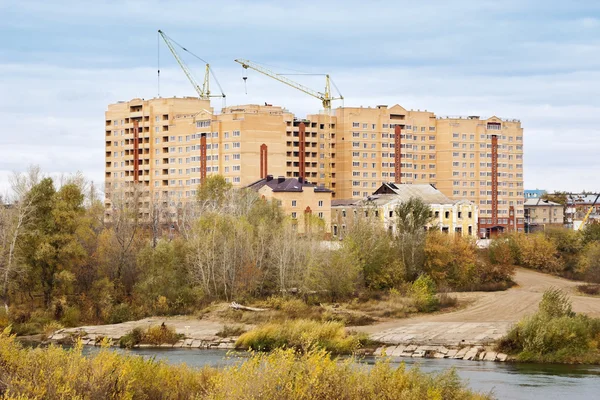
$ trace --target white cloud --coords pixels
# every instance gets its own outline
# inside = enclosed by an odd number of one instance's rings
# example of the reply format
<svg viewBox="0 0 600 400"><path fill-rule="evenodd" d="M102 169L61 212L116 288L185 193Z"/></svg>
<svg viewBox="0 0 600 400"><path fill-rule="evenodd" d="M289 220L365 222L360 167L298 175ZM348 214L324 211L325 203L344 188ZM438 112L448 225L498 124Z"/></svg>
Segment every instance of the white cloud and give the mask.
<svg viewBox="0 0 600 400"><path fill-rule="evenodd" d="M0 7L14 18L5 19L7 29L20 39L7 44L0 68L0 118L4 123L0 136L0 193L5 190L9 171L26 169L30 163L40 164L48 173L67 173L81 170L95 182L103 179L104 158L103 117L107 104L136 97L156 97L156 28L160 28L210 62L228 97L228 105L267 102L287 107L300 117L318 111L320 102L249 70L245 95L241 67L232 62L233 58L246 57L283 68L330 73L350 106L398 103L408 108L432 110L439 115L493 115L521 119L525 132L525 187L574 190L600 187L600 178L593 173L600 135L595 119L600 111L600 40L589 33L598 28L598 19L587 16L598 6L579 2L553 4L551 13L546 2L433 2L396 5L389 2L257 2L250 6L245 2L167 2L159 1L111 3L54 2L30 1ZM165 47L161 45L161 96L195 94ZM324 84L321 77L291 77L318 89ZM201 77L201 66L191 61L190 65ZM213 106L220 109L220 101L213 101Z"/></svg>

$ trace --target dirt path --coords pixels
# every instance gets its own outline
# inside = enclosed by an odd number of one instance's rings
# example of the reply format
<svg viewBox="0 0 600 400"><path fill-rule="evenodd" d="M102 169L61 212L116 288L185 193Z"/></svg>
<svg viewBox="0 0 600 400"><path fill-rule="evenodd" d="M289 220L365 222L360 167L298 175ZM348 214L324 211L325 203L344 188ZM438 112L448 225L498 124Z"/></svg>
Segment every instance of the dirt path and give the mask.
<svg viewBox="0 0 600 400"><path fill-rule="evenodd" d="M515 280L518 286L502 292L487 292L457 293L458 301L472 301L472 303L463 309L454 312L421 316L412 318L389 321L356 329L370 334L373 338L387 343L400 344L410 343L455 345L456 343L485 344L495 341L506 333L510 326L524 316L535 312L544 291L551 287L561 288L570 294L574 311L583 313L600 318L600 298L587 297L578 295L575 288L579 283L524 269L516 269Z"/></svg>

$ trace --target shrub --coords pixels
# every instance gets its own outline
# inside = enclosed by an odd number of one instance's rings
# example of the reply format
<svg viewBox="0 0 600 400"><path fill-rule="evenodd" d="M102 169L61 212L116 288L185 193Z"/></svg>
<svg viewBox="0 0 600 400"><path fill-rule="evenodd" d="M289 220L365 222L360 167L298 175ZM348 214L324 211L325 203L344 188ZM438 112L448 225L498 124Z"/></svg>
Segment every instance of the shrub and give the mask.
<svg viewBox="0 0 600 400"><path fill-rule="evenodd" d="M147 331L143 336L142 343L153 344L151 345L171 344L175 344L179 340L185 336L182 334L177 334L174 328L173 328L163 324L158 326L149 327Z"/></svg>
<svg viewBox="0 0 600 400"><path fill-rule="evenodd" d="M40 398L55 400L67 398L104 399L198 399L202 398L238 400L253 398L292 400L290 399L328 399L332 398L373 400L382 398L423 399L487 399L492 396L472 393L452 369L438 374L425 374L417 368L406 369L404 365L394 368L387 360L379 361L371 368L356 368L356 359L339 360L317 350L300 355L291 350L280 350L265 354L257 353L233 366L220 369L208 367L197 369L181 365L169 365L163 362L104 349L94 355L83 356L81 346L68 350L57 347L31 349L23 347L5 333L0 333L0 380L4 394L9 393L10 398Z"/></svg>
<svg viewBox="0 0 600 400"><path fill-rule="evenodd" d="M566 295L557 289L550 289L545 292L537 313L522 320L504 337L498 343L498 350L517 355L520 361L553 362L570 363L589 362L600 363L600 356L598 339L600 338L600 319L588 317L584 315L577 315L572 312L570 302Z"/></svg>
<svg viewBox="0 0 600 400"><path fill-rule="evenodd" d="M412 285L410 291L410 296L417 310L421 312L431 312L437 310L439 307L439 300L436 296L436 286L433 280L427 275L423 274L418 277L416 281Z"/></svg>
<svg viewBox="0 0 600 400"><path fill-rule="evenodd" d="M80 319L81 313L79 309L75 306L69 306L64 309L63 315L61 319L62 324L67 327L77 327L80 323Z"/></svg>
<svg viewBox="0 0 600 400"><path fill-rule="evenodd" d="M545 314L551 318L568 317L572 317L575 315L572 310L572 305L567 295L559 289L552 288L545 291L539 306L539 313Z"/></svg>
<svg viewBox="0 0 600 400"><path fill-rule="evenodd" d="M59 323L55 321L51 321L43 326L42 333L44 339L46 339L52 334L56 331L63 328L63 326Z"/></svg>
<svg viewBox="0 0 600 400"><path fill-rule="evenodd" d="M143 341L144 337L144 333L141 327L137 327L125 335L120 338L119 343L120 348L126 348L130 349L139 344Z"/></svg>
<svg viewBox="0 0 600 400"><path fill-rule="evenodd" d="M593 296L600 295L600 284L588 284L586 285L578 285L577 288L579 292Z"/></svg>
<svg viewBox="0 0 600 400"><path fill-rule="evenodd" d="M359 340L357 336L347 334L342 324L337 322L319 322L308 320L295 320L277 324L265 324L241 335L236 342L236 348L248 349L262 351L270 351L277 348L292 348L302 352L306 352L313 348L320 348L336 354L351 353L359 347Z"/></svg>

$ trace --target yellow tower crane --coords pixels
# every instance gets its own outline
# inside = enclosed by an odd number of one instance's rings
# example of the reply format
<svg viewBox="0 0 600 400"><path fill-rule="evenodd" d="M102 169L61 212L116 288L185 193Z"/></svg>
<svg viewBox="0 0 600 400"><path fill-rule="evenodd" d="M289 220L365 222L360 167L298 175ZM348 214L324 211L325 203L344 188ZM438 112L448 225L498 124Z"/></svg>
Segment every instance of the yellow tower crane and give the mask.
<svg viewBox="0 0 600 400"><path fill-rule="evenodd" d="M212 97L220 97L225 99L226 95L224 94L222 89L208 62L194 54L166 35L162 30L158 30L158 32L162 38L177 62L201 99L208 100ZM181 58L175 49L174 45L176 45L194 57L205 63L205 74L202 88L198 83L185 63ZM211 94L210 89L210 78L211 74L222 94Z"/></svg>
<svg viewBox="0 0 600 400"><path fill-rule="evenodd" d="M325 113L328 117L327 130L325 137L325 185L328 189L331 189L332 167L332 142L331 123L332 101L337 100L343 100L343 97L333 82L328 74L324 74L325 78L325 88L324 92L319 92L290 79L281 74L276 73L252 61L243 59L233 60L241 65L245 69L249 68L311 96L321 100ZM331 87L332 83L338 92L339 97L333 97L331 93Z"/></svg>

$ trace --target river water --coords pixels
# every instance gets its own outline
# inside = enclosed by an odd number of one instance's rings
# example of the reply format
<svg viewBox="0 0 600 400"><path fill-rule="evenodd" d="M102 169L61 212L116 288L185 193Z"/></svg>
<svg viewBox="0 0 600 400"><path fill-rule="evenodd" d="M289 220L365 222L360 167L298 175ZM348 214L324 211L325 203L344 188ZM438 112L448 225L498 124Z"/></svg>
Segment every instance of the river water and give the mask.
<svg viewBox="0 0 600 400"><path fill-rule="evenodd" d="M600 399L600 366L582 366L535 364L524 364L442 359L427 359L393 358L392 363L399 364L404 361L408 367L417 365L425 372L439 372L453 366L461 378L466 380L472 389L485 393L492 392L497 399L540 399L566 399L570 400L589 399ZM228 356L225 350L163 349L134 349L130 353L145 357L149 357L175 364L185 363L189 366L198 367L209 365L215 367L221 367L238 362L241 358ZM86 347L85 352L90 354L98 351L98 348ZM375 362L375 358L366 358L361 361L370 365Z"/></svg>

